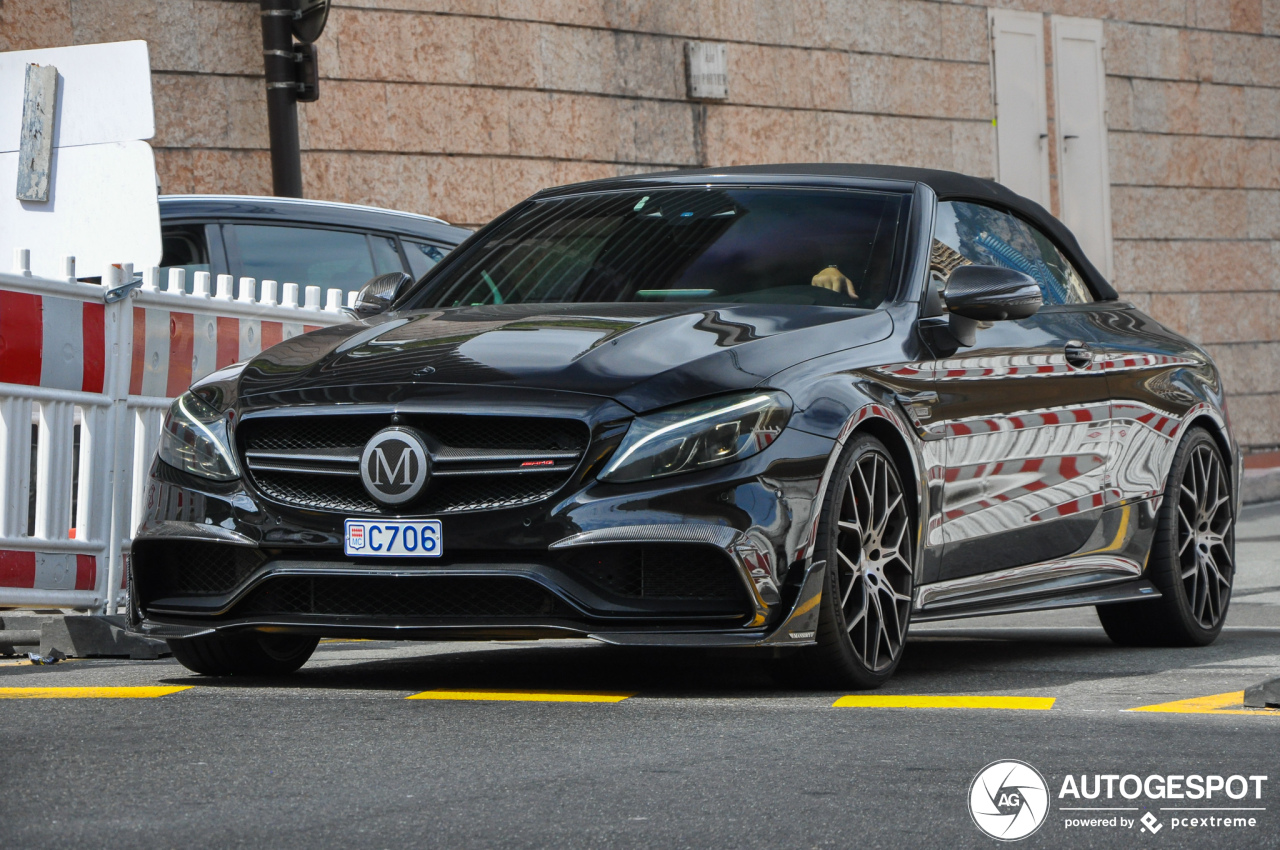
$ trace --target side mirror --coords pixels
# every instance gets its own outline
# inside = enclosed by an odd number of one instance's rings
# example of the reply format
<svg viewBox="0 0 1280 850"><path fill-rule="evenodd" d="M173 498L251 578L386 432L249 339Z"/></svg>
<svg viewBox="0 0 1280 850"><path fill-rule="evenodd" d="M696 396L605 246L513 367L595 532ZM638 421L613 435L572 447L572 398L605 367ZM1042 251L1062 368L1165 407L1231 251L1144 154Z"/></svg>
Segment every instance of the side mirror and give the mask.
<svg viewBox="0 0 1280 850"><path fill-rule="evenodd" d="M968 265L958 267L952 271L945 285L943 296L948 310L953 314L977 321L999 321L1026 318L1036 313L1043 304L1042 292L1036 280L1024 273L998 266Z"/></svg>
<svg viewBox="0 0 1280 850"><path fill-rule="evenodd" d="M967 265L955 268L947 279L940 299L935 290L930 289L930 304L920 325L932 347L949 357L961 346L975 345L977 323L1026 318L1036 313L1043 304L1043 297L1038 283L1027 274L998 266ZM943 299L946 303L947 315L941 315Z"/></svg>
<svg viewBox="0 0 1280 850"><path fill-rule="evenodd" d="M371 279L359 290L353 309L356 316L360 318L372 316L385 311L408 285L412 284L414 278L401 271L380 275Z"/></svg>

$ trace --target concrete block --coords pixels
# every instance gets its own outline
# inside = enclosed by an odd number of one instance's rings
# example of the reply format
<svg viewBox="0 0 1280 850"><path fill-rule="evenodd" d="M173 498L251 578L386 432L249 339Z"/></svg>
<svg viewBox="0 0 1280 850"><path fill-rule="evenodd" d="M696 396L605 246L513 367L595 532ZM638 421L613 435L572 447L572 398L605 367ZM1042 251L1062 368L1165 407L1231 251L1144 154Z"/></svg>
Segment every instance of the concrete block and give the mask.
<svg viewBox="0 0 1280 850"><path fill-rule="evenodd" d="M1279 147L1278 143L1259 140L1249 142L1235 138L1157 135L1144 133L1110 133L1109 138L1111 177L1114 183L1151 186L1234 188L1256 187L1271 188L1280 179L1270 167L1258 168L1249 158L1253 146L1262 144ZM1253 155L1261 162L1269 159L1270 151L1264 148Z"/></svg>
<svg viewBox="0 0 1280 850"><path fill-rule="evenodd" d="M1280 0L1262 0L1262 30L1264 34L1275 36L1280 34Z"/></svg>
<svg viewBox="0 0 1280 850"><path fill-rule="evenodd" d="M219 0L72 0L75 44L144 39L149 43L152 68L158 70L209 72L225 74L262 74L260 18L256 4Z"/></svg>
<svg viewBox="0 0 1280 850"><path fill-rule="evenodd" d="M23 2L0 4L0 51L11 51L64 46L75 43L72 25L71 0L46 0L46 2Z"/></svg>
<svg viewBox="0 0 1280 850"><path fill-rule="evenodd" d="M1280 239L1280 191L1272 190L1249 190L1244 193L1246 197L1247 233L1249 238L1275 240Z"/></svg>
<svg viewBox="0 0 1280 850"><path fill-rule="evenodd" d="M1241 445L1248 447L1273 447L1280 444L1280 396L1276 394L1230 396L1228 401L1234 434ZM1241 493L1252 493L1251 501L1263 501L1280 498L1280 492L1274 479L1266 477L1265 470L1248 470ZM1258 477L1263 479L1255 482L1247 480Z"/></svg>
<svg viewBox="0 0 1280 850"><path fill-rule="evenodd" d="M68 657L126 657L137 660L151 660L170 654L166 642L160 639L131 634L125 631L125 617L121 615L69 615L50 617L42 623L39 649L40 655L48 655L56 648Z"/></svg>
<svg viewBox="0 0 1280 850"><path fill-rule="evenodd" d="M1108 80L1109 103L1113 107L1107 116L1112 129L1135 130L1157 133L1195 134L1204 133L1220 136L1266 135L1247 132L1246 127L1250 119L1244 112L1249 91L1270 91L1197 82L1178 82L1163 80L1112 78ZM1113 90L1118 93L1120 109L1114 109L1118 101L1111 96Z"/></svg>
<svg viewBox="0 0 1280 850"><path fill-rule="evenodd" d="M232 151L192 149L162 149L155 150L157 172L163 193L193 193L272 195L272 185L269 154L268 150ZM308 186L308 197L323 197L312 194Z"/></svg>
<svg viewBox="0 0 1280 850"><path fill-rule="evenodd" d="M1255 684L1245 689L1244 694L1244 708L1280 708L1280 676L1276 676Z"/></svg>
<svg viewBox="0 0 1280 850"><path fill-rule="evenodd" d="M1235 190L1159 187L1112 186L1113 233L1116 239L1203 239L1208 238L1235 239L1248 232L1250 216L1248 193Z"/></svg>
<svg viewBox="0 0 1280 850"><path fill-rule="evenodd" d="M1267 342L1275 339L1276 328L1280 326L1280 299L1273 293L1242 292L1195 294L1154 294L1151 303L1151 315L1178 332L1202 343L1244 343Z"/></svg>
<svg viewBox="0 0 1280 850"><path fill-rule="evenodd" d="M1280 244L1261 241L1168 241L1122 240L1115 243L1115 270L1113 282L1125 298L1139 292L1280 291Z"/></svg>
<svg viewBox="0 0 1280 850"><path fill-rule="evenodd" d="M261 78L175 74L154 72L152 76L157 132L152 144L157 147L238 148L260 149L270 147L264 116L266 108L265 92Z"/></svg>
<svg viewBox="0 0 1280 850"><path fill-rule="evenodd" d="M1242 501L1246 504L1252 504L1280 500L1280 469L1245 469L1241 484L1241 493ZM1280 684L1272 686L1280 689Z"/></svg>
<svg viewBox="0 0 1280 850"><path fill-rule="evenodd" d="M1251 395L1273 393L1280 397L1280 340L1247 344L1217 345L1210 344L1205 347L1220 369L1224 383L1230 393Z"/></svg>

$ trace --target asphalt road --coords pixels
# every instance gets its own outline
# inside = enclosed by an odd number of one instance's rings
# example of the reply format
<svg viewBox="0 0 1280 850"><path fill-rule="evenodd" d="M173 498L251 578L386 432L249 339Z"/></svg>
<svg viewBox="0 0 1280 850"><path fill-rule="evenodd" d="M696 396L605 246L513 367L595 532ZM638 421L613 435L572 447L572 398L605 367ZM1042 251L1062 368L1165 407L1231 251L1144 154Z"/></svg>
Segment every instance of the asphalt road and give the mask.
<svg viewBox="0 0 1280 850"><path fill-rule="evenodd" d="M1016 697L1010 708L834 706L846 694L796 691L760 661L732 654L628 652L584 642L465 644L326 642L300 674L277 680L224 681L192 676L173 661L77 660L43 668L0 660L0 688L182 688L145 698L0 699L0 846L261 847L726 847L992 847L969 814L970 784L989 762L1016 758L1038 769L1048 784L1048 812L1024 846L1280 847L1280 711L1241 714L1238 691L1280 669L1280 505L1249 509L1242 518L1239 579L1227 628L1214 646L1196 650L1122 649L1109 644L1090 609L922 626L914 630L902 668L879 696L900 696L909 705L937 696ZM1095 775L1269 777L1236 800L1219 790L1211 800L1059 796L1068 774L1091 791ZM477 691L578 692L598 702L473 699ZM1255 826L1190 826L1191 818L1253 818ZM1117 825L1067 827L1068 819L1112 819ZM1155 712L1131 709L1224 695ZM1253 811L1171 811L1209 806ZM1102 806L1124 811L1074 811Z"/></svg>

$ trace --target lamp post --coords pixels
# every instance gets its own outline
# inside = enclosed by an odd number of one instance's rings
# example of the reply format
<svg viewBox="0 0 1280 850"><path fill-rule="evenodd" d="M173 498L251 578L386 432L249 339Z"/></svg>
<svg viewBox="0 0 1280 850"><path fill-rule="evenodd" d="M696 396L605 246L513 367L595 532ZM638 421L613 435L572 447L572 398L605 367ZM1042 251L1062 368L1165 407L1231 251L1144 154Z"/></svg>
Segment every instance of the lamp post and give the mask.
<svg viewBox="0 0 1280 850"><path fill-rule="evenodd" d="M303 193L296 103L300 101L308 102L318 99L318 74L314 41L320 34L327 19L329 0L259 0L261 21L273 187L274 195L284 197L302 197ZM301 43L294 44L295 35Z"/></svg>

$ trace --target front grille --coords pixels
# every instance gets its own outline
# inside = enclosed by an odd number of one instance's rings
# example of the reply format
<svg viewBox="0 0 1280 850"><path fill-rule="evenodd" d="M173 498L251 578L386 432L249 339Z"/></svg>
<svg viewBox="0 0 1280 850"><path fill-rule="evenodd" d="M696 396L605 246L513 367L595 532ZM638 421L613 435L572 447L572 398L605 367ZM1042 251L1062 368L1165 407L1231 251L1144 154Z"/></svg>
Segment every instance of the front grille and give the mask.
<svg viewBox="0 0 1280 850"><path fill-rule="evenodd" d="M240 584L268 559L259 549L228 544L185 540L165 541L135 541L132 557L134 571L147 597L152 599L179 596L214 596L227 593Z"/></svg>
<svg viewBox="0 0 1280 850"><path fill-rule="evenodd" d="M233 609L232 616L263 615L317 615L370 618L541 618L570 615L572 610L540 585L526 579L482 576L438 576L416 577L392 576L283 576L267 580Z"/></svg>
<svg viewBox="0 0 1280 850"><path fill-rule="evenodd" d="M712 547L671 544L648 544L644 545L604 545L587 547L561 555L561 563L565 569L582 580L618 596L643 599L672 599L744 601L745 588L732 562L726 554Z"/></svg>
<svg viewBox="0 0 1280 850"><path fill-rule="evenodd" d="M426 437L432 460L432 474L422 494L412 503L393 511L398 514L427 515L517 507L547 499L570 481L590 438L585 424L572 420L505 416L436 414L432 415L404 415L400 424L416 429ZM359 477L359 457L369 439L391 423L389 416L348 415L267 417L246 420L239 429L245 463L254 484L268 498L288 505L322 511L373 514L384 510L364 489Z"/></svg>
<svg viewBox="0 0 1280 850"><path fill-rule="evenodd" d="M291 449L300 450L322 448L362 447L376 432L389 423L384 420L376 421L366 417L292 417L280 420L251 420L243 426L247 432L245 443L248 449Z"/></svg>
<svg viewBox="0 0 1280 850"><path fill-rule="evenodd" d="M371 499L358 478L312 475L282 472L266 473L257 470L254 474L255 483L264 494L277 501L313 509L367 513L373 513L379 511L379 505Z"/></svg>

